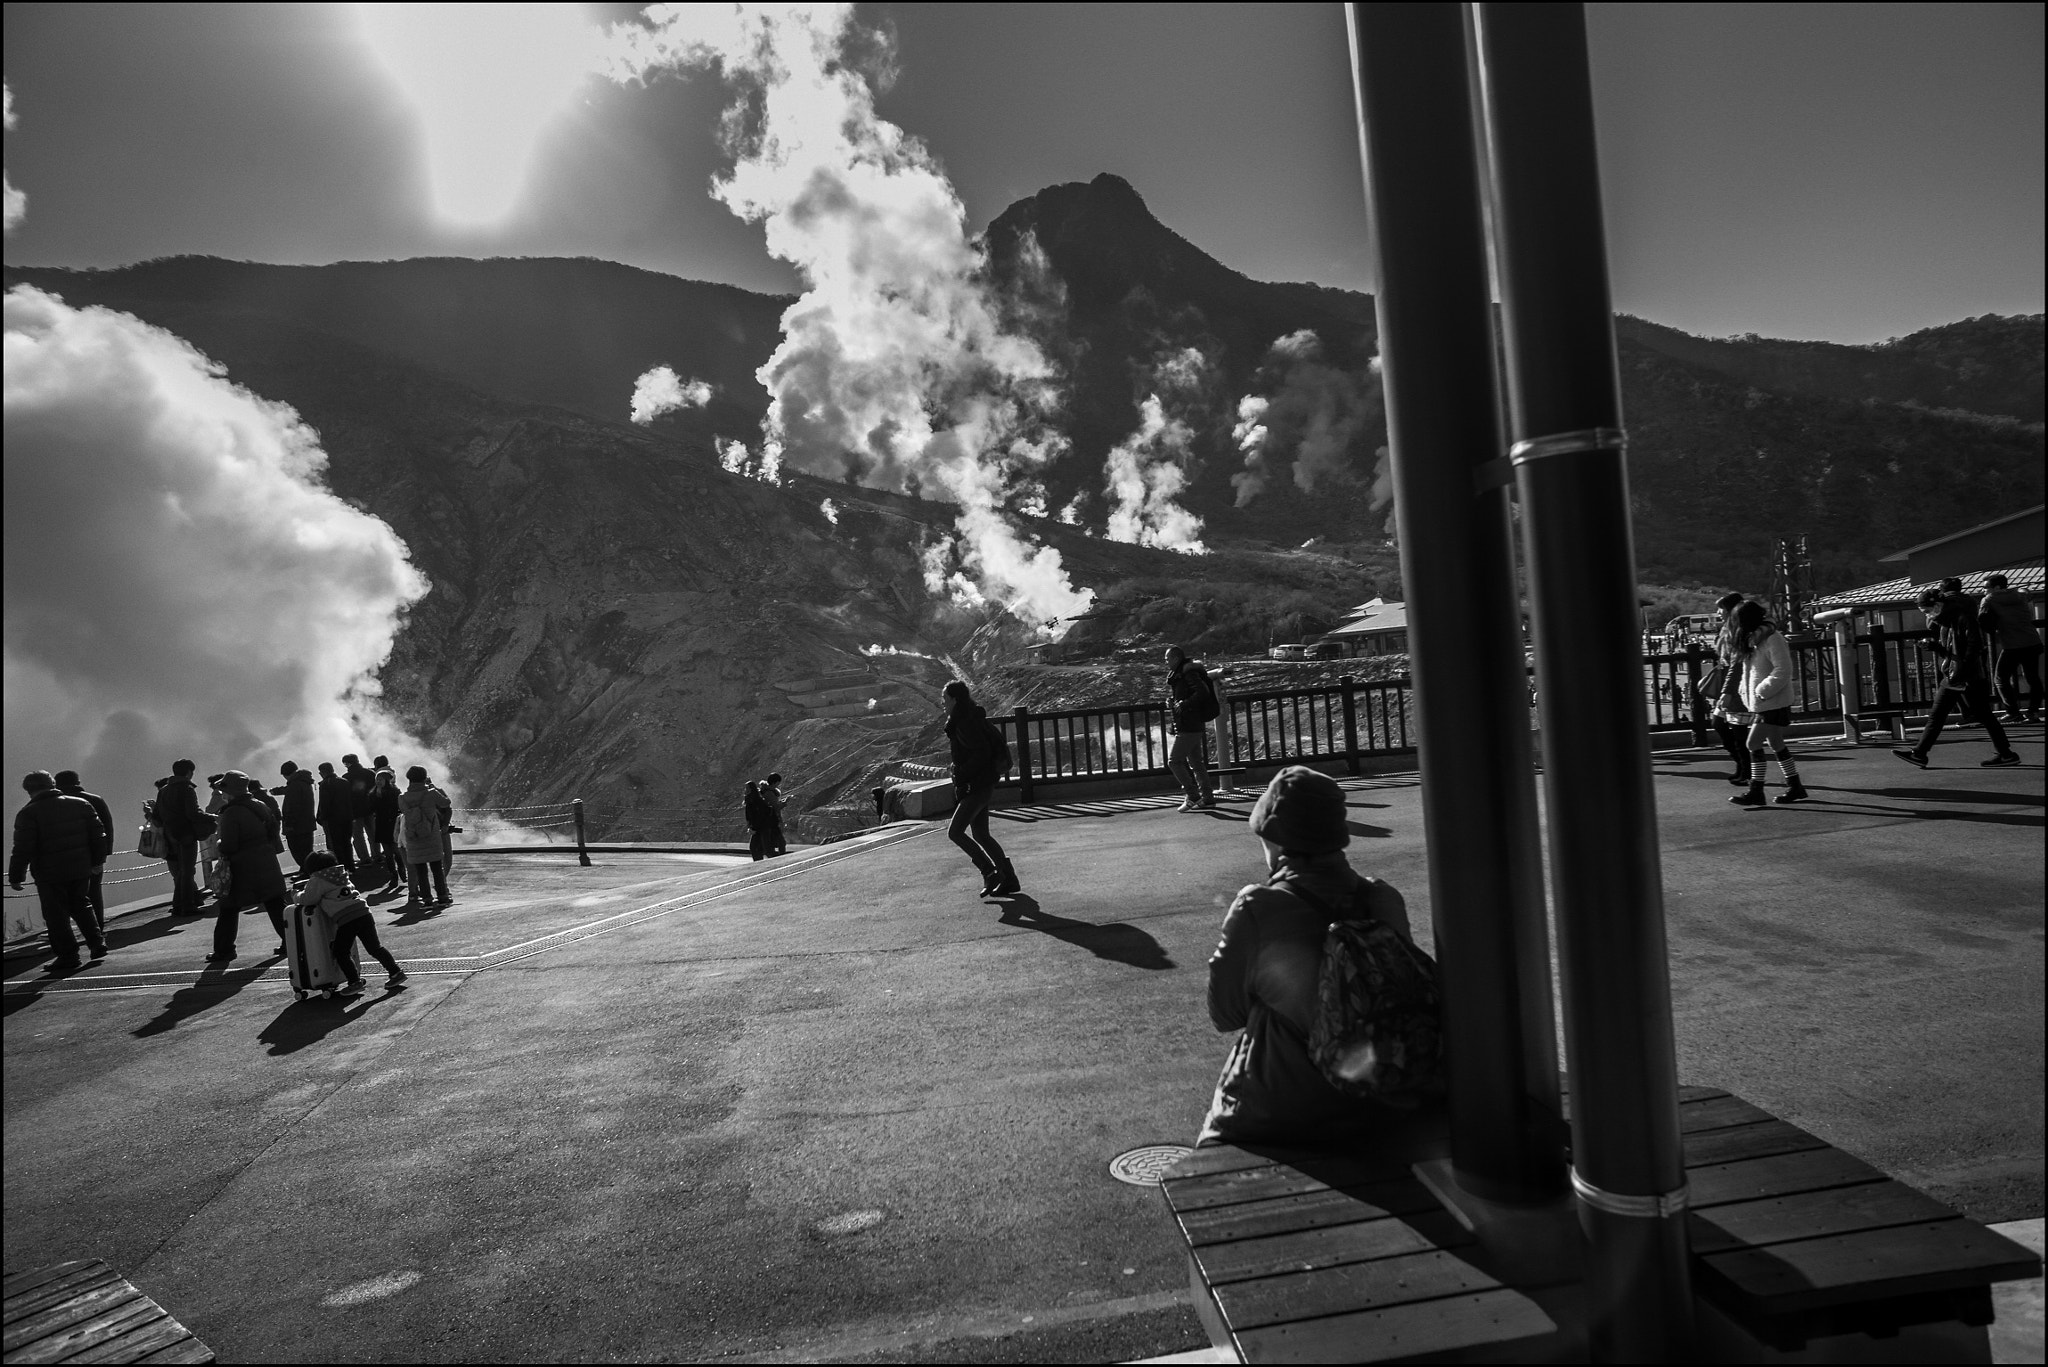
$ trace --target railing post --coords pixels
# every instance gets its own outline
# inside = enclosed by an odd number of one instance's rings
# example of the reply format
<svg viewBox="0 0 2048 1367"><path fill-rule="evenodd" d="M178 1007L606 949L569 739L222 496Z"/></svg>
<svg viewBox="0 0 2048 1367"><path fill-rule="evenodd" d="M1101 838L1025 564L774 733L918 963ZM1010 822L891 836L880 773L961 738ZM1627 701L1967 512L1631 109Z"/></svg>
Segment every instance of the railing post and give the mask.
<svg viewBox="0 0 2048 1367"><path fill-rule="evenodd" d="M591 861L587 852L586 837L585 804L580 797L572 800L572 812L580 866L591 867Z"/></svg>
<svg viewBox="0 0 2048 1367"><path fill-rule="evenodd" d="M1355 710L1355 681L1350 675L1340 677L1339 685L1341 692L1347 772L1354 777L1360 773Z"/></svg>
<svg viewBox="0 0 2048 1367"><path fill-rule="evenodd" d="M1873 621L1869 641L1872 650L1874 706L1878 710L1886 710L1891 706L1890 689L1890 671L1886 648L1886 634L1881 621Z"/></svg>
<svg viewBox="0 0 2048 1367"><path fill-rule="evenodd" d="M1705 709L1699 697L1699 685L1701 681L1701 664L1704 654L1696 640L1688 644L1686 656L1686 692L1687 714L1695 744L1702 746L1707 743L1707 733L1705 721Z"/></svg>
<svg viewBox="0 0 2048 1367"><path fill-rule="evenodd" d="M1015 708L1013 716L1017 734L1017 749L1016 764L1019 786L1020 801L1029 805L1033 797L1033 782L1029 742L1029 708L1021 705Z"/></svg>

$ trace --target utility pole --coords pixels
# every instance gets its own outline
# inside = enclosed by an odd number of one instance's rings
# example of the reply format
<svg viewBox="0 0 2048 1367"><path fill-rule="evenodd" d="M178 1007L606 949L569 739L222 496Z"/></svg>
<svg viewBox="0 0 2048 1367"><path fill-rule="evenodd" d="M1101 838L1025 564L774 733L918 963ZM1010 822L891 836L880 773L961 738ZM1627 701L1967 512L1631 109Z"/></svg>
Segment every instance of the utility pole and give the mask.
<svg viewBox="0 0 2048 1367"><path fill-rule="evenodd" d="M1587 1239L1587 1304L1591 1347L1596 1362L1682 1361L1692 1349L1692 1312L1665 920L1647 732L1642 725L1635 567L1584 14L1580 3L1488 3L1475 5L1480 93L1486 126L1495 253L1507 357L1511 447L1528 566L1543 735L1550 745L1570 744L1544 772L1572 1102L1572 1181Z"/></svg>

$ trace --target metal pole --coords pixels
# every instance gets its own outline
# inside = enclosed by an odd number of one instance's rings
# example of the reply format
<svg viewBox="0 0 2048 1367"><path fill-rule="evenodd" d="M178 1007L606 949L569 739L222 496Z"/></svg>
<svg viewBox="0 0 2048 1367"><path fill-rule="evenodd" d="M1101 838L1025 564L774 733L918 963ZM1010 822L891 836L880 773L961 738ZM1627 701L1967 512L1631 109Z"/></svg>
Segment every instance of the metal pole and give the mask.
<svg viewBox="0 0 2048 1367"><path fill-rule="evenodd" d="M1018 706L1013 713L1016 732L1016 744L1015 767L1018 777L1020 802L1027 805L1033 801L1034 788L1028 739L1030 714L1028 707Z"/></svg>
<svg viewBox="0 0 2048 1367"><path fill-rule="evenodd" d="M1542 728L1551 759L1544 776L1573 1102L1573 1182L1588 1240L1588 1306L1592 1350L1598 1361L1678 1361L1691 1347L1692 1317L1666 936L1648 737L1639 721L1641 668L1635 645L1636 583L1583 6L1566 2L1475 5L1481 90L1489 145L1494 238L1506 344L1513 447L1533 608Z"/></svg>
<svg viewBox="0 0 2048 1367"><path fill-rule="evenodd" d="M585 806L581 798L572 799L572 811L580 866L591 867L591 861L587 852L586 839Z"/></svg>
<svg viewBox="0 0 2048 1367"><path fill-rule="evenodd" d="M1501 447L1493 327L1462 10L1448 4L1363 4L1348 6L1368 208L1379 268L1376 310L1404 582L1432 903L1443 985L1454 1179L1465 1190L1492 1201L1532 1205L1556 1198L1565 1188L1555 1038L1532 760L1524 697L1507 480L1495 477Z"/></svg>

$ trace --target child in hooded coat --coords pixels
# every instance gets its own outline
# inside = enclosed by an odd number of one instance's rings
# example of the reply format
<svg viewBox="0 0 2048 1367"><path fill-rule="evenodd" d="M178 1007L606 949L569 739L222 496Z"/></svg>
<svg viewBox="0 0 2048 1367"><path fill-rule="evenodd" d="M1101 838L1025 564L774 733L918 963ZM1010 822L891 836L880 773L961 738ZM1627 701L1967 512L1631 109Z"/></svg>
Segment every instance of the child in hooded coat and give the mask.
<svg viewBox="0 0 2048 1367"><path fill-rule="evenodd" d="M362 990L363 980L351 954L352 944L357 941L385 968L390 984L397 984L407 977L393 955L381 945L370 909L353 886L337 855L323 851L309 857L306 868L307 878L296 898L297 904L324 915L334 930L331 951L347 978L350 990Z"/></svg>

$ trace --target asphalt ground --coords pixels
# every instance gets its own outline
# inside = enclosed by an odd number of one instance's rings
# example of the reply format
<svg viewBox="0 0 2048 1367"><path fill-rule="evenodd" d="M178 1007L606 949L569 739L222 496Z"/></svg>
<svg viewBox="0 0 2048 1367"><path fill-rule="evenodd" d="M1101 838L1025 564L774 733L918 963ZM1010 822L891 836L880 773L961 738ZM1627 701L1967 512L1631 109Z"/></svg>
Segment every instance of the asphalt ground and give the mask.
<svg viewBox="0 0 2048 1367"><path fill-rule="evenodd" d="M1199 1346L1181 1247L1156 1191L1114 1182L1107 1163L1137 1145L1190 1141L1226 1048L1202 1010L1203 967L1227 900L1261 872L1244 797L1214 814L1181 814L1154 798L1003 812L996 823L1029 895L983 904L967 861L931 828L736 870L604 855L587 871L567 861L458 859L454 909L406 925L380 911L385 943L429 972L351 1003L296 1002L264 961L268 926L248 924L234 973L197 973L208 926L150 915L120 929L108 963L58 983L31 958L6 963L4 1257L9 1272L70 1258L104 1256L231 1361L589 1359L1109 1361ZM1681 1077L1731 1089L1989 1222L2042 1214L2043 736L2021 728L2022 769L1979 770L1990 748L1971 730L1919 772L1877 748L1799 745L1813 804L1751 812L1728 807L1725 760L1683 751L1656 758ZM1429 901L1414 778L1351 782L1353 862L1403 888L1423 928Z"/></svg>

